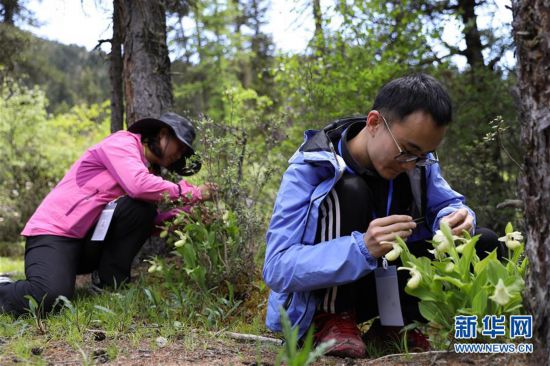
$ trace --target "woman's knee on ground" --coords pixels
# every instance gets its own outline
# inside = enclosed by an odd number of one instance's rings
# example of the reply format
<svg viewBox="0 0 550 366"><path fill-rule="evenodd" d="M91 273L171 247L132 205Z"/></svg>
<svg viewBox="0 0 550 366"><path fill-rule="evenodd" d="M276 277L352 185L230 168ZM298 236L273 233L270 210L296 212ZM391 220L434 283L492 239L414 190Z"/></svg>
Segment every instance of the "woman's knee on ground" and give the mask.
<svg viewBox="0 0 550 366"><path fill-rule="evenodd" d="M73 298L75 290L75 279L66 279L62 279L55 281L34 281L32 280L28 281L30 291L29 295L34 298L37 303L41 308L41 310L45 313L52 311L57 299L61 296L65 297L69 300Z"/></svg>

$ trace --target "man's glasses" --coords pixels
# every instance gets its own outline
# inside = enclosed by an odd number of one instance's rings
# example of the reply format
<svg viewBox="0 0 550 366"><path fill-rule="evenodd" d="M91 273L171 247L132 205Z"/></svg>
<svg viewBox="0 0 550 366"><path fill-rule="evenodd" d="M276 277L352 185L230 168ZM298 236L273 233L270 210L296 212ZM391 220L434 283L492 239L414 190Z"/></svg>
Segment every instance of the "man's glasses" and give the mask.
<svg viewBox="0 0 550 366"><path fill-rule="evenodd" d="M418 156L407 151L400 146L395 137L391 131L390 127L383 115L379 114L382 118L391 136L399 151L399 154L395 156L395 160L401 163L406 163L415 162L416 166L420 167L425 166L429 166L439 162L436 151L433 151L433 157L423 156Z"/></svg>

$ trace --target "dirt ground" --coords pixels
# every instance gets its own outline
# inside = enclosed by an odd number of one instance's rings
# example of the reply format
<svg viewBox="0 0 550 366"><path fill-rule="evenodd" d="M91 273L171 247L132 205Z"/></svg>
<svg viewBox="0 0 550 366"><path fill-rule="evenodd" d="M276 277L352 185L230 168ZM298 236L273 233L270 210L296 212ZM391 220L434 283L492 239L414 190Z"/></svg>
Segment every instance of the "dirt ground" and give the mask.
<svg viewBox="0 0 550 366"><path fill-rule="evenodd" d="M182 335L176 339L172 339L165 347L155 347L150 340L144 340L137 346L133 345L128 342L118 341L114 343L108 339L91 339L86 349L76 352L63 343L51 344L44 350L31 350L38 355L33 357L29 360L20 360L8 355L0 356L0 364L5 365L37 364L60 365L100 364L111 365L267 365L274 365L278 350L276 345L234 340L221 336L202 339L193 336L191 341L185 340L186 336ZM324 357L315 363L315 365L343 365L347 366L356 365L437 365L454 366L458 365L511 366L520 366L533 364L525 355L509 354L459 354L452 352L437 351L402 355L390 355L374 359L362 359L358 360L329 357ZM109 360L107 345L118 347L118 354L115 359Z"/></svg>
<svg viewBox="0 0 550 366"><path fill-rule="evenodd" d="M17 359L12 351L4 348L0 338L0 365L81 365L85 364L108 365L224 365L273 366L280 348L276 344L262 342L238 340L228 337L223 333L214 334L210 333L206 335L197 331L189 334L182 334L169 340L166 345L160 347L155 341L155 337L144 337L138 344L122 339L111 339L103 334L99 337L94 333L88 334L85 348L77 351L64 342L48 342L46 347L32 349L28 359ZM346 359L331 357L323 357L314 364L319 366L384 365L408 366L419 365L456 366L460 365L507 366L520 366L536 364L525 355L517 354L458 354L453 352L433 351L432 352L389 355L380 358L354 359ZM77 287L86 287L89 282L89 276L77 276ZM111 360L109 354L116 348L116 356Z"/></svg>

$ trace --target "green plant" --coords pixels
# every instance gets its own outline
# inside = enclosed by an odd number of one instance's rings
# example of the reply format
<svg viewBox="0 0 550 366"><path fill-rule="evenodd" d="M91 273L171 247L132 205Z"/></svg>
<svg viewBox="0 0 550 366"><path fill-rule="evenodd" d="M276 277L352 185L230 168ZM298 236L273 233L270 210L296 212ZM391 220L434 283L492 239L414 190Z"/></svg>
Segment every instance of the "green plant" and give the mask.
<svg viewBox="0 0 550 366"><path fill-rule="evenodd" d="M284 344L277 357L275 363L276 365L280 365L283 363L290 366L306 366L311 364L318 358L325 354L334 344L334 339L321 344L316 347L313 346L313 335L314 329L312 326L308 331L301 347L299 346L298 327L292 327L289 318L285 311L281 307L280 313L284 339Z"/></svg>
<svg viewBox="0 0 550 366"><path fill-rule="evenodd" d="M238 264L243 264L236 255L241 250L242 240L235 216L232 212L219 210L204 205L195 207L189 212L182 211L173 221L165 224L163 233L160 235L167 237L167 242L172 245L174 249L172 253L181 259L181 269L165 264L161 258L154 258L149 261L150 265L149 272L158 272L162 274L172 282L182 280L195 285L204 291L222 284L226 280L231 281L240 274Z"/></svg>
<svg viewBox="0 0 550 366"><path fill-rule="evenodd" d="M61 315L65 320L67 328L76 327L77 332L81 333L88 327L91 322L92 318L92 313L85 311L79 307L74 305L67 297L63 296L59 296L53 306L55 309L60 302L64 310Z"/></svg>
<svg viewBox="0 0 550 366"><path fill-rule="evenodd" d="M39 304L31 295L26 295L25 297L28 301L29 304L28 313L34 321L36 327L40 334L46 334L47 332L46 326L44 321L43 304L44 298Z"/></svg>
<svg viewBox="0 0 550 366"><path fill-rule="evenodd" d="M511 223L506 226L506 236L500 238L509 247L509 255L504 264L499 261L495 250L480 260L474 249L479 236L471 237L465 232L464 237L454 236L446 223L442 223L440 229L432 239L434 259L423 257L418 258L411 254L406 245L400 238L395 239L393 250L398 252L403 264L398 270L408 270L411 275L405 289L407 293L420 298L419 309L421 313L437 331L438 336L448 340L454 325L453 318L457 315L477 315L479 320L486 315L504 315L519 314L523 311L522 304L522 293L528 260L523 256L524 244L519 242L523 239L518 232L514 232Z"/></svg>

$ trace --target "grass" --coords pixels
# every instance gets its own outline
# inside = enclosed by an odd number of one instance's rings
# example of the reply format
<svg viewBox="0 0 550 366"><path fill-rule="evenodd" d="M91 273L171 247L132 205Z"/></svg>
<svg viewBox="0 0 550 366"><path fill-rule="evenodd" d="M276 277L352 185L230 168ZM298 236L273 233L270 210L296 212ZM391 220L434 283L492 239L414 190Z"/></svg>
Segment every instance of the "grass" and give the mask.
<svg viewBox="0 0 550 366"><path fill-rule="evenodd" d="M147 270L141 267L133 284L97 295L92 293L85 287L77 288L74 300L58 299L58 311L38 320L29 313L17 319L7 315L0 315L0 364L18 361L37 365L51 363L52 354L61 350L69 355L69 360L84 364L93 364L103 357L112 361L136 352L142 348L155 352L160 347L156 340L159 336L167 339L167 347L180 346L185 352L206 349L205 339L219 341L221 332L228 330L259 334L265 333L261 312L246 312L247 307L257 309L259 304L243 306L242 300L235 299L235 294L216 289L204 293L183 283L168 282L162 277L143 273ZM15 272L22 275L24 261L20 258L0 258L0 272ZM43 325L44 335L37 325L38 321Z"/></svg>
<svg viewBox="0 0 550 366"><path fill-rule="evenodd" d="M175 347L185 354L209 352L211 345L232 341L223 337L223 331L261 335L267 334L264 323L268 288L258 277L245 285L236 286L242 290L236 291L231 284L204 292L176 277L165 277L158 273L148 274L145 267L141 266L133 283L115 290L97 295L88 290L85 285L78 288L73 300L59 298L58 311L44 318L38 318L28 314L17 319L7 315L0 315L0 364L18 361L38 365L58 362L65 359L72 362L84 364L94 364L106 359L110 361L130 358L145 349L152 353L164 347L171 349ZM246 359L253 358L259 364L266 352L273 355L273 361L280 348L276 346L257 343L251 345L247 352L236 350L239 358ZM15 272L23 278L23 260L19 258L0 258L0 272ZM388 354L386 349L377 349L375 345L366 345L371 358ZM403 349L397 342L389 347L402 353ZM157 341L157 337L164 337L168 343L162 347ZM243 298L243 288L247 291Z"/></svg>
<svg viewBox="0 0 550 366"><path fill-rule="evenodd" d="M24 278L24 263L23 259L19 258L4 257L0 257L0 273L7 273L14 274L13 278Z"/></svg>

